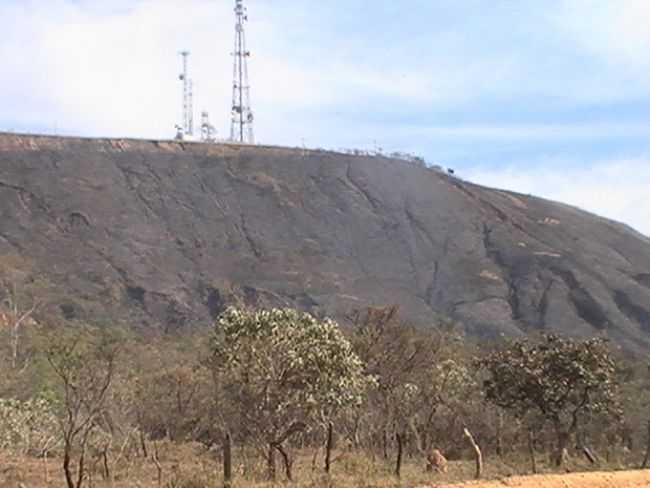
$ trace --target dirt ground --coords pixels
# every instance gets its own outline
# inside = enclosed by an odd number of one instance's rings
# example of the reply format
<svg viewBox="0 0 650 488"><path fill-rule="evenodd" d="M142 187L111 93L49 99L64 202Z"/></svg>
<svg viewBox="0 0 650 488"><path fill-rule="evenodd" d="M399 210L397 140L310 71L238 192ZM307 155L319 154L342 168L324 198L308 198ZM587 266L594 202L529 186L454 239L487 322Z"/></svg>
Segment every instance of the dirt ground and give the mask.
<svg viewBox="0 0 650 488"><path fill-rule="evenodd" d="M495 481L477 482L472 482L448 485L431 485L422 488L500 488L508 487L517 488L642 488L650 488L650 470L643 471L601 472L580 473L559 475L518 476Z"/></svg>
<svg viewBox="0 0 650 488"><path fill-rule="evenodd" d="M294 472L296 482L271 484L266 481L266 464L255 456L247 459L244 452L236 451L237 458L246 459L244 464L237 465L234 488L313 488L317 487L348 488L509 488L650 488L650 471L620 471L587 472L563 475L547 474L528 476L519 475L515 466L493 460L485 466L484 477L498 481L469 482L461 483L460 480L471 479L474 473L474 462L450 462L448 474L426 473L422 462L405 462L400 481L393 476L392 465L374 464L364 456L342 456L335 464L331 478L318 471L313 471L313 453L305 453L297 459ZM105 480L103 464L93 455L88 460L88 481L85 488L109 488L218 487L223 486L220 461L202 446L190 444L177 445L166 441L150 445L158 452L161 469L159 473L150 458L135 457L110 460L110 478ZM17 456L0 451L0 488L61 488L65 486L62 474L60 458L39 459ZM540 469L547 468L541 463ZM322 465L322 457L317 462Z"/></svg>

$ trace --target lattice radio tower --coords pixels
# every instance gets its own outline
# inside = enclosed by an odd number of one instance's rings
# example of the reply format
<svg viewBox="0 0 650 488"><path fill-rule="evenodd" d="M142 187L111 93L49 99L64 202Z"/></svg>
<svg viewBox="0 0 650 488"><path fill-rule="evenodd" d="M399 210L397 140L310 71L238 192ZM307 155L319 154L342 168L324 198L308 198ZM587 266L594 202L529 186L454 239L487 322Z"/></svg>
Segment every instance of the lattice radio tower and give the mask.
<svg viewBox="0 0 650 488"><path fill-rule="evenodd" d="M183 69L182 73L179 75L179 79L183 82L183 123L182 127L176 126L179 131L177 137L182 138L190 136L193 136L194 131L193 100L193 83L189 75L188 64L190 53L189 51L183 51L179 53L182 57Z"/></svg>
<svg viewBox="0 0 650 488"><path fill-rule="evenodd" d="M233 79L233 96L232 109L231 140L242 143L255 144L253 126L254 116L251 108L247 58L251 56L246 47L246 39L244 25L248 20L247 11L243 4L243 0L236 0L235 12L236 16L235 41Z"/></svg>

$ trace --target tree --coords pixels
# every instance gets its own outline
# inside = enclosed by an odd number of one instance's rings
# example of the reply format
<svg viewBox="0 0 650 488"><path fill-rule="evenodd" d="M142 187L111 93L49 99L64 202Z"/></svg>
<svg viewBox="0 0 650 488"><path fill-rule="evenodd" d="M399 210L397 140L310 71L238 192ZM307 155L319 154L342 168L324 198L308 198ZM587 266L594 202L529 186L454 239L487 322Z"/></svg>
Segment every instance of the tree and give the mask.
<svg viewBox="0 0 650 488"><path fill-rule="evenodd" d="M621 395L623 400L625 413L625 423L612 443L611 435L608 444L608 456L611 452L611 448L616 448L616 441L622 441L627 451L632 451L636 445L643 446L645 451L644 460L641 465L642 469L647 469L650 459L650 364L644 361L639 362L631 361L620 369Z"/></svg>
<svg viewBox="0 0 650 488"><path fill-rule="evenodd" d="M606 340L598 338L581 341L563 338L555 335L545 335L540 342L534 343L526 339L513 341L505 348L476 361L477 365L484 370L487 376L483 384L486 399L500 407L512 411L517 417L522 418L531 412L536 413L553 426L557 440L557 464L561 465L562 459L571 438L578 428L584 416L593 414L620 415L617 398L618 388L616 381L616 364L610 353Z"/></svg>
<svg viewBox="0 0 650 488"><path fill-rule="evenodd" d="M19 256L9 255L2 255L0 259L0 326L7 326L10 332L10 348L11 366L13 370L19 369L20 349L20 340L23 327L34 322L33 317L42 306L44 301L42 297L49 284L33 272L30 264Z"/></svg>
<svg viewBox="0 0 650 488"><path fill-rule="evenodd" d="M181 441L199 433L202 427L201 418L208 413L209 408L206 404L203 392L205 383L209 394L210 382L200 367L179 359L179 363L174 366L167 366L162 368L156 373L150 373L135 383L135 394L138 401L137 414L139 427L152 434L154 438L164 435L173 441Z"/></svg>
<svg viewBox="0 0 650 488"><path fill-rule="evenodd" d="M423 454L429 451L432 431L436 423L439 410L443 405L454 410L456 401L474 386L467 367L463 363L462 352L458 348L463 344L454 340L453 334L432 328L424 329L410 326L399 320L397 307L368 309L353 316L354 330L352 338L356 351L367 366L367 371L377 379L377 387L371 391L365 413L374 416L370 423L380 430L380 439L375 439L374 445L381 445L384 457L388 456L388 437L398 433L391 430L397 429L402 434L409 430L415 437L417 449ZM360 421L355 419L353 426L360 425Z"/></svg>
<svg viewBox="0 0 650 488"><path fill-rule="evenodd" d="M115 370L118 351L118 345L106 332L95 335L89 335L82 332L67 333L57 330L57 335L52 337L52 341L46 352L47 359L57 377L60 390L62 409L59 420L61 433L63 440L63 468L68 488L81 488L86 476L85 464L86 450L92 435L98 428L105 410L105 405ZM78 455L76 478L73 476L72 461L76 450Z"/></svg>
<svg viewBox="0 0 650 488"><path fill-rule="evenodd" d="M275 474L275 451L282 455L287 476L291 480L291 460L284 445L295 435L306 430L317 421L328 417L341 408L359 404L371 378L364 373L363 365L336 323L328 319L320 321L307 314L290 309L251 312L229 307L216 323L211 341L211 357L210 364L213 369L218 396L233 401L230 417L237 420L224 427L235 429L242 436L253 440L264 452L268 462L270 478Z"/></svg>
<svg viewBox="0 0 650 488"><path fill-rule="evenodd" d="M0 399L0 449L24 456L26 455L45 456L61 442L58 429L58 420L50 401L45 398L33 398L26 401L22 401L14 399Z"/></svg>

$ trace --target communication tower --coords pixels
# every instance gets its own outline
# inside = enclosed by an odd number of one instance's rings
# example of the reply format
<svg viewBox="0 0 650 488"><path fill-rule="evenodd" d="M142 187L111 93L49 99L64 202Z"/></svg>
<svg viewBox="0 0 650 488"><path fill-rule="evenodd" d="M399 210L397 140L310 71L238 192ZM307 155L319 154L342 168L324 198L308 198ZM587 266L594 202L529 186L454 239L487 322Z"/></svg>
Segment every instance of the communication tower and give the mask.
<svg viewBox="0 0 650 488"><path fill-rule="evenodd" d="M209 118L209 114L206 110L201 113L201 142L216 142L216 134L217 132L214 126L210 123Z"/></svg>
<svg viewBox="0 0 650 488"><path fill-rule="evenodd" d="M235 11L236 16L235 37L235 49L233 53L234 60L233 77L233 94L232 109L231 140L237 142L251 144L255 144L253 126L254 116L251 108L250 97L250 89L248 77L248 67L247 60L250 56L250 52L246 47L246 39L244 25L248 20L247 9L243 4L243 0L236 0Z"/></svg>
<svg viewBox="0 0 650 488"><path fill-rule="evenodd" d="M183 51L179 53L182 57L182 68L183 70L179 77L183 84L183 123L182 127L176 126L178 131L177 138L181 138L193 135L194 130L193 109L193 82L189 77L188 64L190 53L189 51Z"/></svg>

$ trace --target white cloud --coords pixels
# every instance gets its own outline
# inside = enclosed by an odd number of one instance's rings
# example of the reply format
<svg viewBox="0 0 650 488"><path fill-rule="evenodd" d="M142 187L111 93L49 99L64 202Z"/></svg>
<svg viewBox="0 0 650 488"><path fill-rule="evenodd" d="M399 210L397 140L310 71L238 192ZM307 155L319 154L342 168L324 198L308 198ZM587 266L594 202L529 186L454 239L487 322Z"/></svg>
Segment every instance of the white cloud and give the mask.
<svg viewBox="0 0 650 488"><path fill-rule="evenodd" d="M9 20L0 45L0 59L6 62L0 82L0 104L4 108L2 118L16 125L37 127L58 125L68 132L95 135L150 137L172 137L174 124L180 120L181 87L177 77L180 69L179 50L191 49L190 68L195 88L195 117L203 109L208 109L222 134L226 132L229 122L232 70L231 56L234 28L232 2L205 0L141 0L108 5L101 2L74 2L70 0L28 0L23 3L0 3L0 18ZM254 108L267 114L265 124L277 124L277 115L308 106L321 106L333 99L316 76L317 72L287 62L282 53L265 51L279 35L280 27L257 17L251 24L253 57L250 64Z"/></svg>
<svg viewBox="0 0 650 488"><path fill-rule="evenodd" d="M432 15L432 28L423 30L392 22L385 37L374 37L387 26L363 24L363 18L345 19L347 28L354 19L359 27L349 31L332 24L341 14L339 2L274 2L250 0L249 44L253 54L250 63L253 107L257 113L257 131L261 142L296 144L305 136L309 145L369 145L375 138L397 150L423 145L429 139L457 142L534 143L536 152L547 141L616 138L622 140L650 138L650 124L629 122L613 116L576 124L553 120L535 121L535 111L548 102L561 110L595 102L646 98L650 85L650 0L559 0L549 7L534 2L497 2L493 11L478 1L452 12L452 7L422 7L423 15ZM233 17L232 0L0 0L3 35L0 51L3 66L0 81L0 123L8 127L57 127L65 132L89 135L171 137L180 118L179 49L190 49L196 112L207 108L222 137L229 129ZM643 198L650 183L650 161L642 159L596 163L580 170L569 162L559 172L542 166L470 171L470 178L488 184L533 193L568 202L628 223L650 234L650 211ZM371 111L375 106L403 121L410 109L418 111L418 121L429 109L430 124L386 124ZM471 116L486 105L491 123L435 124L441 111L460 115L459 120L481 120ZM519 124L500 121L499 103L507 110L520 111L533 122ZM435 8L446 10L457 23L436 24ZM354 114L355 121L341 119L358 107L368 107L370 114Z"/></svg>
<svg viewBox="0 0 650 488"><path fill-rule="evenodd" d="M471 181L485 185L535 195L570 204L611 219L628 224L646 235L650 236L650 200L647 195L650 184L650 158L645 158L596 162L588 164L577 164L573 162L549 161L532 164L522 164L496 169L474 168L465 172L464 176Z"/></svg>
<svg viewBox="0 0 650 488"><path fill-rule="evenodd" d="M556 25L567 33L577 45L608 62L628 68L646 70L650 65L648 54L650 47L650 31L647 26L650 15L650 2L643 0L563 0L560 9L553 13L553 17Z"/></svg>
<svg viewBox="0 0 650 488"><path fill-rule="evenodd" d="M190 67L195 86L195 112L207 109L223 135L228 129L232 69L233 17L232 2L207 0L143 0L106 3L94 1L50 0L27 0L23 2L0 3L0 18L9 20L0 45L0 58L7 61L0 84L0 104L4 107L3 119L25 127L58 126L66 132L93 135L156 137L173 136L173 125L180 120L179 50L191 49ZM266 141L310 121L294 119L296 112L308 110L312 113L335 106L349 107L361 100L377 97L421 101L450 94L454 80L438 81L436 87L427 72L394 72L385 66L361 66L352 59L330 54L340 47L340 40L333 40L331 45L312 45L312 63L295 58L284 40L293 20L275 13L267 4L260 4L252 11L249 29L249 46L253 54L250 63L253 106L258 115L260 134L268 134Z"/></svg>
<svg viewBox="0 0 650 488"><path fill-rule="evenodd" d="M604 123L563 123L493 125L486 124L464 125L417 126L413 127L403 126L399 128L400 132L417 137L456 138L470 140L516 141L539 142L559 140L588 140L608 138L622 139L627 138L650 137L650 123L618 123L614 122Z"/></svg>
<svg viewBox="0 0 650 488"><path fill-rule="evenodd" d="M643 89L644 80L624 85L625 75L593 77L578 70L557 72L570 56L571 46L561 53L546 52L534 39L553 37L552 28L560 29L578 47L588 43L605 46L626 36L607 34L608 3L589 0L566 0L558 12L529 25L532 45L521 45L517 36L489 34L485 47L480 38L444 25L413 36L407 26L393 29L396 37L374 46L363 41L365 25L354 32L323 31L311 2L279 3L251 0L249 43L253 54L250 64L253 106L257 113L258 133L265 142L297 143L302 134L296 134L296 126L319 125L312 114L344 108L381 105L386 110L403 114L411 110L470 110L485 100L524 104L526 97L550 97L570 103L626 97ZM59 125L71 132L95 135L172 136L174 124L180 119L180 88L177 78L180 63L176 52L190 48L197 116L201 109L209 110L222 135L228 128L233 27L232 1L226 0L22 0L0 2L0 16L5 22L0 57L6 63L0 85L1 122L30 127ZM555 136L555 126L485 128L479 125L460 129L431 127L433 131L495 139ZM617 34L633 21L635 27L628 43L639 56L649 34L641 27L646 0L619 0L633 9L621 11ZM479 15L478 9L466 29L491 26L490 31L499 30L498 19ZM526 9L511 9L509 21L517 25ZM594 19L593 33L580 24L584 18ZM336 4L318 6L333 18ZM311 138L313 130L298 128ZM565 59L559 65L547 59ZM579 138L587 129L578 128Z"/></svg>

